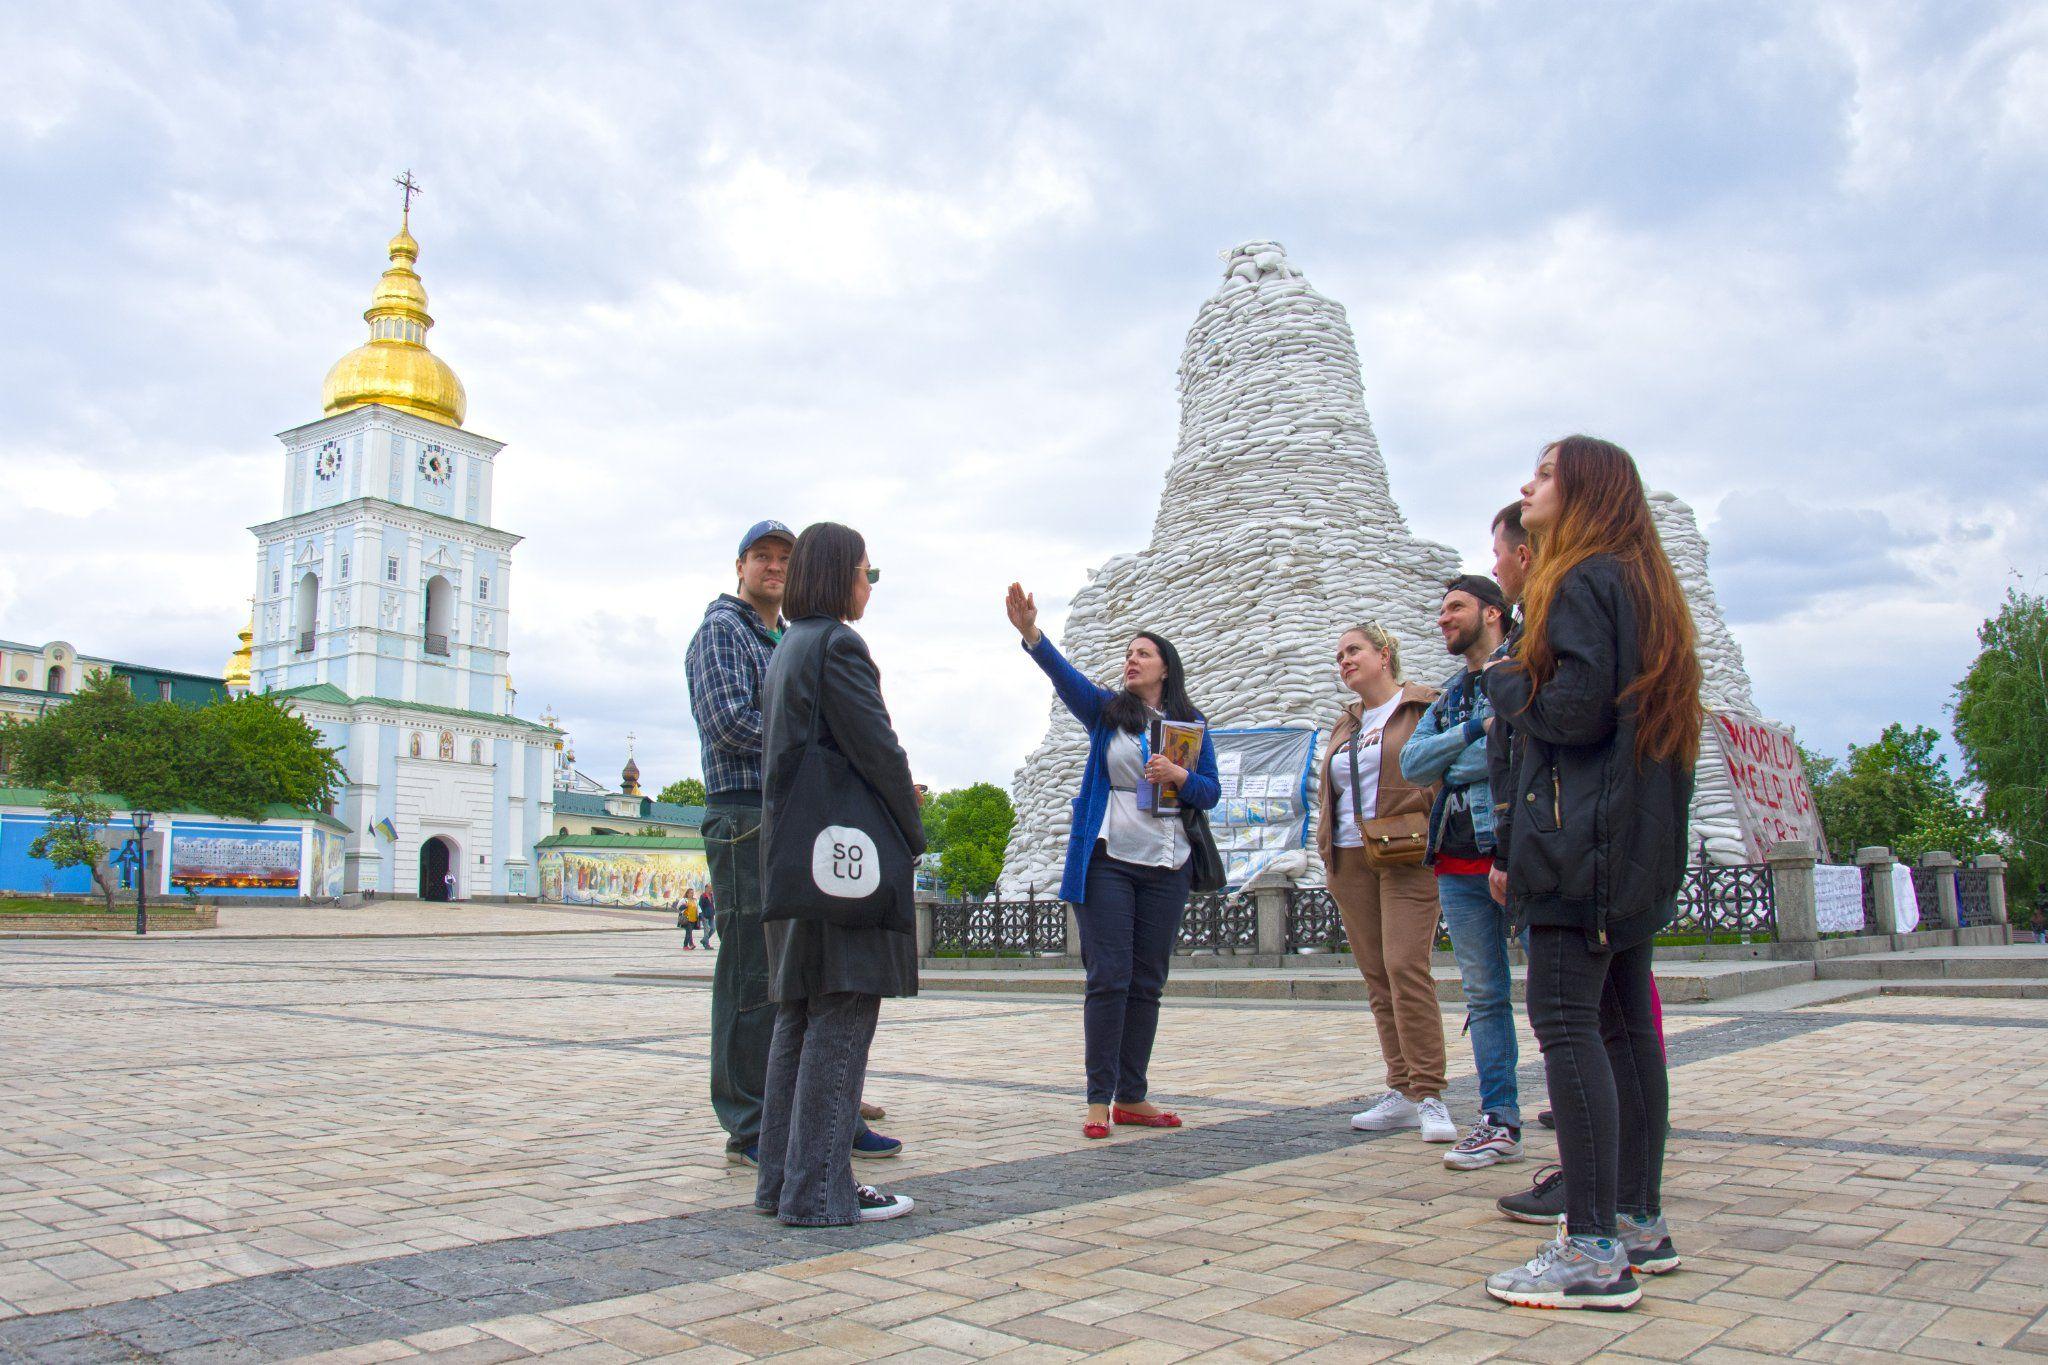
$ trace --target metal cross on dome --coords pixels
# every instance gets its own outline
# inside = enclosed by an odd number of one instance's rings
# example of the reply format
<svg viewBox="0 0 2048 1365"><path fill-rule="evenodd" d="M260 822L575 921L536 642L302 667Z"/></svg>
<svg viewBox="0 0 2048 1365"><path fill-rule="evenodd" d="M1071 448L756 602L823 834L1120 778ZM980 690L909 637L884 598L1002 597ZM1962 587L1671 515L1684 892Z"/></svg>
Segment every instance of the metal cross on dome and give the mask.
<svg viewBox="0 0 2048 1365"><path fill-rule="evenodd" d="M393 183L401 187L404 199L403 216L405 224L409 227L409 212L411 200L415 195L422 192L421 188L413 178L408 167L400 177L395 177Z"/></svg>

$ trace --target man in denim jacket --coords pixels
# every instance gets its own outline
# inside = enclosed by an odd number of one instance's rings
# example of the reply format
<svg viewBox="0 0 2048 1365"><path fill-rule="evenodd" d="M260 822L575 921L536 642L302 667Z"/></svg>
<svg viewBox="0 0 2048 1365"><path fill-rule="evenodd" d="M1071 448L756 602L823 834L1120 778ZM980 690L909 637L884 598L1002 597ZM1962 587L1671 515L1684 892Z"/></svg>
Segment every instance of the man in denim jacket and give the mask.
<svg viewBox="0 0 2048 1365"><path fill-rule="evenodd" d="M1472 1131L1445 1153L1444 1163L1454 1169L1473 1169L1521 1158L1518 1062L1507 953L1508 916L1487 889L1494 856L1494 807L1489 788L1486 725L1490 708L1478 680L1485 663L1502 644L1508 603L1493 579L1466 574L1448 583L1438 619L1448 651L1463 659L1400 752L1399 762L1408 782L1440 786L1430 813L1427 861L1435 872L1442 914L1450 935L1468 1006L1468 1026L1480 1080L1480 1116Z"/></svg>

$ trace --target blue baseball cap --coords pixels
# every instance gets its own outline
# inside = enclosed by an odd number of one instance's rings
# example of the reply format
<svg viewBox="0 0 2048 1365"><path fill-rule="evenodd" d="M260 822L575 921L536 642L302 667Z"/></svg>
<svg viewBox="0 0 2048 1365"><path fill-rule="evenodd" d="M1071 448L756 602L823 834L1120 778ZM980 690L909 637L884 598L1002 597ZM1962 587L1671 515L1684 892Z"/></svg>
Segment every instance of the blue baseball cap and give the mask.
<svg viewBox="0 0 2048 1365"><path fill-rule="evenodd" d="M757 523L747 531L739 546L737 557L743 558L755 543L764 538L777 537L787 540L793 547L796 536L785 524L774 520L765 520Z"/></svg>

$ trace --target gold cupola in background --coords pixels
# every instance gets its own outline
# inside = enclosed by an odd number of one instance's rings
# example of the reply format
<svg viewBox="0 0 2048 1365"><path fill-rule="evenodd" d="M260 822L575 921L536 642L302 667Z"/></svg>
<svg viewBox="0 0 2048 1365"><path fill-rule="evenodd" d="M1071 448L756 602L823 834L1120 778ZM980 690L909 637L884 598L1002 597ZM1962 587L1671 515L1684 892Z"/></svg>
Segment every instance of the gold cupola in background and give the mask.
<svg viewBox="0 0 2048 1365"><path fill-rule="evenodd" d="M231 695L240 696L249 692L251 684L252 646L254 631L253 602L250 619L243 629L239 632L237 649L229 657L225 665L223 680Z"/></svg>
<svg viewBox="0 0 2048 1365"><path fill-rule="evenodd" d="M364 316L370 327L369 341L339 359L327 374L323 388L323 410L330 415L372 403L381 404L460 427L466 414L466 390L450 366L426 348L426 333L434 324L427 310L427 294L415 267L420 247L409 231L409 200L414 191L409 181L401 230L388 244L390 264L381 277Z"/></svg>

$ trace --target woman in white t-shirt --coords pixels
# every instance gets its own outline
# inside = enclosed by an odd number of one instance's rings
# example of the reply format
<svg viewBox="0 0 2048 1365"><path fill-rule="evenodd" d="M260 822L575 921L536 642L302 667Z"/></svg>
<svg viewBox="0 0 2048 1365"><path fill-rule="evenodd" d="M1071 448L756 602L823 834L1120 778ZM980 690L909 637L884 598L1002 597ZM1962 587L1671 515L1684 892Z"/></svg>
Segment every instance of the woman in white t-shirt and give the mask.
<svg viewBox="0 0 2048 1365"><path fill-rule="evenodd" d="M1454 1142L1458 1131L1441 1097L1446 1085L1445 1040L1430 966L1440 905L1432 871L1420 861L1420 847L1407 850L1413 861L1390 861L1381 853L1368 860L1365 824L1376 821L1374 833L1397 832L1407 824L1425 830L1433 789L1410 784L1400 771L1397 754L1438 692L1428 687L1401 683L1398 641L1374 621L1348 629L1337 642L1336 661L1341 683L1357 697L1339 715L1325 750L1319 801L1318 846L1354 958L1365 980L1386 1065L1388 1092L1351 1120L1355 1130L1419 1128L1425 1142Z"/></svg>

